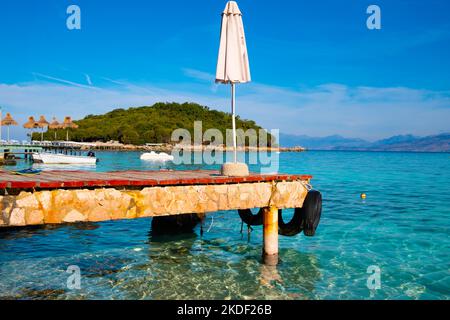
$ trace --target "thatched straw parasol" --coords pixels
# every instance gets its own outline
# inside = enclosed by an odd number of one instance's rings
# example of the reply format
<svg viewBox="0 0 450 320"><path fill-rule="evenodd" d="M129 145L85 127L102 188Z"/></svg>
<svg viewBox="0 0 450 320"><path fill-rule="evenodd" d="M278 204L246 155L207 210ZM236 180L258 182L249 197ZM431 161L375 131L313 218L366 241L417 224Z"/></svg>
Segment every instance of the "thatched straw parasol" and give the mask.
<svg viewBox="0 0 450 320"><path fill-rule="evenodd" d="M54 131L55 140L57 140L57 129L59 129L63 128L63 125L57 121L56 117L53 117L53 121L49 124L48 128L56 131Z"/></svg>
<svg viewBox="0 0 450 320"><path fill-rule="evenodd" d="M31 116L28 118L28 122L26 122L23 126L24 128L29 129L34 129L39 127L33 116Z"/></svg>
<svg viewBox="0 0 450 320"><path fill-rule="evenodd" d="M41 115L39 121L37 123L39 128L41 128L41 141L43 141L43 130L44 128L49 126L49 122L47 121L43 115Z"/></svg>
<svg viewBox="0 0 450 320"><path fill-rule="evenodd" d="M31 116L28 118L28 122L26 122L23 126L24 128L29 129L30 129L32 133L32 130L39 127L38 123L36 122L33 116ZM32 139L32 134L30 137L30 142Z"/></svg>
<svg viewBox="0 0 450 320"><path fill-rule="evenodd" d="M73 122L70 116L66 116L63 123L62 127L65 129L67 129L66 132L66 141L70 140L69 139L69 136L68 129L75 129L79 127L78 125Z"/></svg>
<svg viewBox="0 0 450 320"><path fill-rule="evenodd" d="M1 121L1 125L3 126L7 126L7 140L9 143L10 139L10 126L13 125L15 126L19 124L14 120L9 112L8 112L3 120Z"/></svg>

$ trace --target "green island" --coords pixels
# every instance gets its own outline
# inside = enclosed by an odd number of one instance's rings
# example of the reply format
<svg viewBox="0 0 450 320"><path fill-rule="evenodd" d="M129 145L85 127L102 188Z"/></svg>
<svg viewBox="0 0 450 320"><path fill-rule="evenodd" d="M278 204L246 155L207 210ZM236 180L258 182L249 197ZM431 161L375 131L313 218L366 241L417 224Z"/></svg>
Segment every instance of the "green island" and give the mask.
<svg viewBox="0 0 450 320"><path fill-rule="evenodd" d="M158 102L151 106L132 107L127 109L120 108L101 115L88 115L82 119L74 121L80 127L76 130L69 129L71 141L87 142L108 141L114 140L124 144L141 145L148 143L171 143L171 133L176 129L181 128L187 129L193 138L194 128L194 122L201 120L203 132L212 128L219 129L225 138L226 129L231 129L232 118L231 114L216 110L194 103L164 103ZM255 121L242 119L236 116L236 128L245 130L252 129L257 131L264 128L257 125ZM49 129L44 134L44 140L55 141L55 130ZM66 129L56 129L57 139L63 139L66 134ZM33 139L40 140L40 132L33 133ZM269 144L272 139L267 139Z"/></svg>

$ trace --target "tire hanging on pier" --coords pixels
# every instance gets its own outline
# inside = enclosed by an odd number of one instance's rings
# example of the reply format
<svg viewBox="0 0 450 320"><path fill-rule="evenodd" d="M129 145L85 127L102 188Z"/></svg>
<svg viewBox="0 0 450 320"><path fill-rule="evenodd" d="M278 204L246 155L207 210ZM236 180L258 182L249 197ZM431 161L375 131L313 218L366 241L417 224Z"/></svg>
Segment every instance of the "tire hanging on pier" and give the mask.
<svg viewBox="0 0 450 320"><path fill-rule="evenodd" d="M278 215L278 223L279 227L278 234L285 236L295 236L303 231L306 236L314 236L321 217L322 205L322 197L320 191L313 190L308 192L308 193L301 208L295 208L294 214L292 218L289 222L285 223L282 217L282 210L279 208ZM251 209L239 209L238 212L242 221L249 226L257 226L263 224L263 209L261 208L256 215L252 213Z"/></svg>
<svg viewBox="0 0 450 320"><path fill-rule="evenodd" d="M315 190L313 190L308 193L304 204L302 208L304 211L303 233L307 236L314 236L320 221L322 209L322 196L320 192Z"/></svg>
<svg viewBox="0 0 450 320"><path fill-rule="evenodd" d="M239 209L238 212L240 217L243 222L249 226L255 226L262 225L263 223L263 208L259 209L259 210L257 214L253 214L251 210L252 209Z"/></svg>
<svg viewBox="0 0 450 320"><path fill-rule="evenodd" d="M303 230L303 225L302 221L301 208L295 208L294 214L291 220L287 223L285 223L282 217L282 211L280 208L278 211L278 232L280 235L287 236L294 236L302 232Z"/></svg>
<svg viewBox="0 0 450 320"><path fill-rule="evenodd" d="M279 234L286 236L294 236L303 231L306 236L314 236L318 225L320 221L321 214L322 208L322 197L320 192L315 190L311 190L307 195L301 208L295 208L294 215L291 220L287 223L284 222L282 216L282 210L279 210L278 214Z"/></svg>
<svg viewBox="0 0 450 320"><path fill-rule="evenodd" d="M201 222L204 218L204 214L194 213L184 214L169 216L157 216L152 218L151 226L153 235L166 235L192 232L196 225Z"/></svg>

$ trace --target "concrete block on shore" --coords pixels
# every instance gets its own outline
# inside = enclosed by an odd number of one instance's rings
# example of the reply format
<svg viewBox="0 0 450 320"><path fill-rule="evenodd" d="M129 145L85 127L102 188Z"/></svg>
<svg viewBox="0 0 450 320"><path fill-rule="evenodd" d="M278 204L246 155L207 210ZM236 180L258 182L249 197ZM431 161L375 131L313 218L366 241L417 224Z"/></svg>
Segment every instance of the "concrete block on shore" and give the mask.
<svg viewBox="0 0 450 320"><path fill-rule="evenodd" d="M249 170L247 164L243 163L226 163L222 165L221 169L221 173L223 176L238 177L244 177L249 176Z"/></svg>

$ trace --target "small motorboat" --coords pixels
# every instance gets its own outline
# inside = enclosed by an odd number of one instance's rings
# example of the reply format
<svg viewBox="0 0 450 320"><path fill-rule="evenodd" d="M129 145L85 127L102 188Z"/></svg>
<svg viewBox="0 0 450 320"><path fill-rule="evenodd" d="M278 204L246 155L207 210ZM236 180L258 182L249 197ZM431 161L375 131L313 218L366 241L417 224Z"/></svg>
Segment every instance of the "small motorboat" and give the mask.
<svg viewBox="0 0 450 320"><path fill-rule="evenodd" d="M52 153L44 152L32 153L32 158L33 162L37 163L50 164L84 164L95 165L98 160L95 155L91 150L86 156L78 155L69 155L58 153Z"/></svg>
<svg viewBox="0 0 450 320"><path fill-rule="evenodd" d="M26 169L24 169L15 171L11 171L11 173L18 175L37 175L41 173L42 171L42 170L30 168Z"/></svg>
<svg viewBox="0 0 450 320"><path fill-rule="evenodd" d="M174 156L168 154L163 152L159 153L157 153L153 151L149 152L151 153L143 153L140 157L141 160L151 161L158 162L174 161Z"/></svg>

